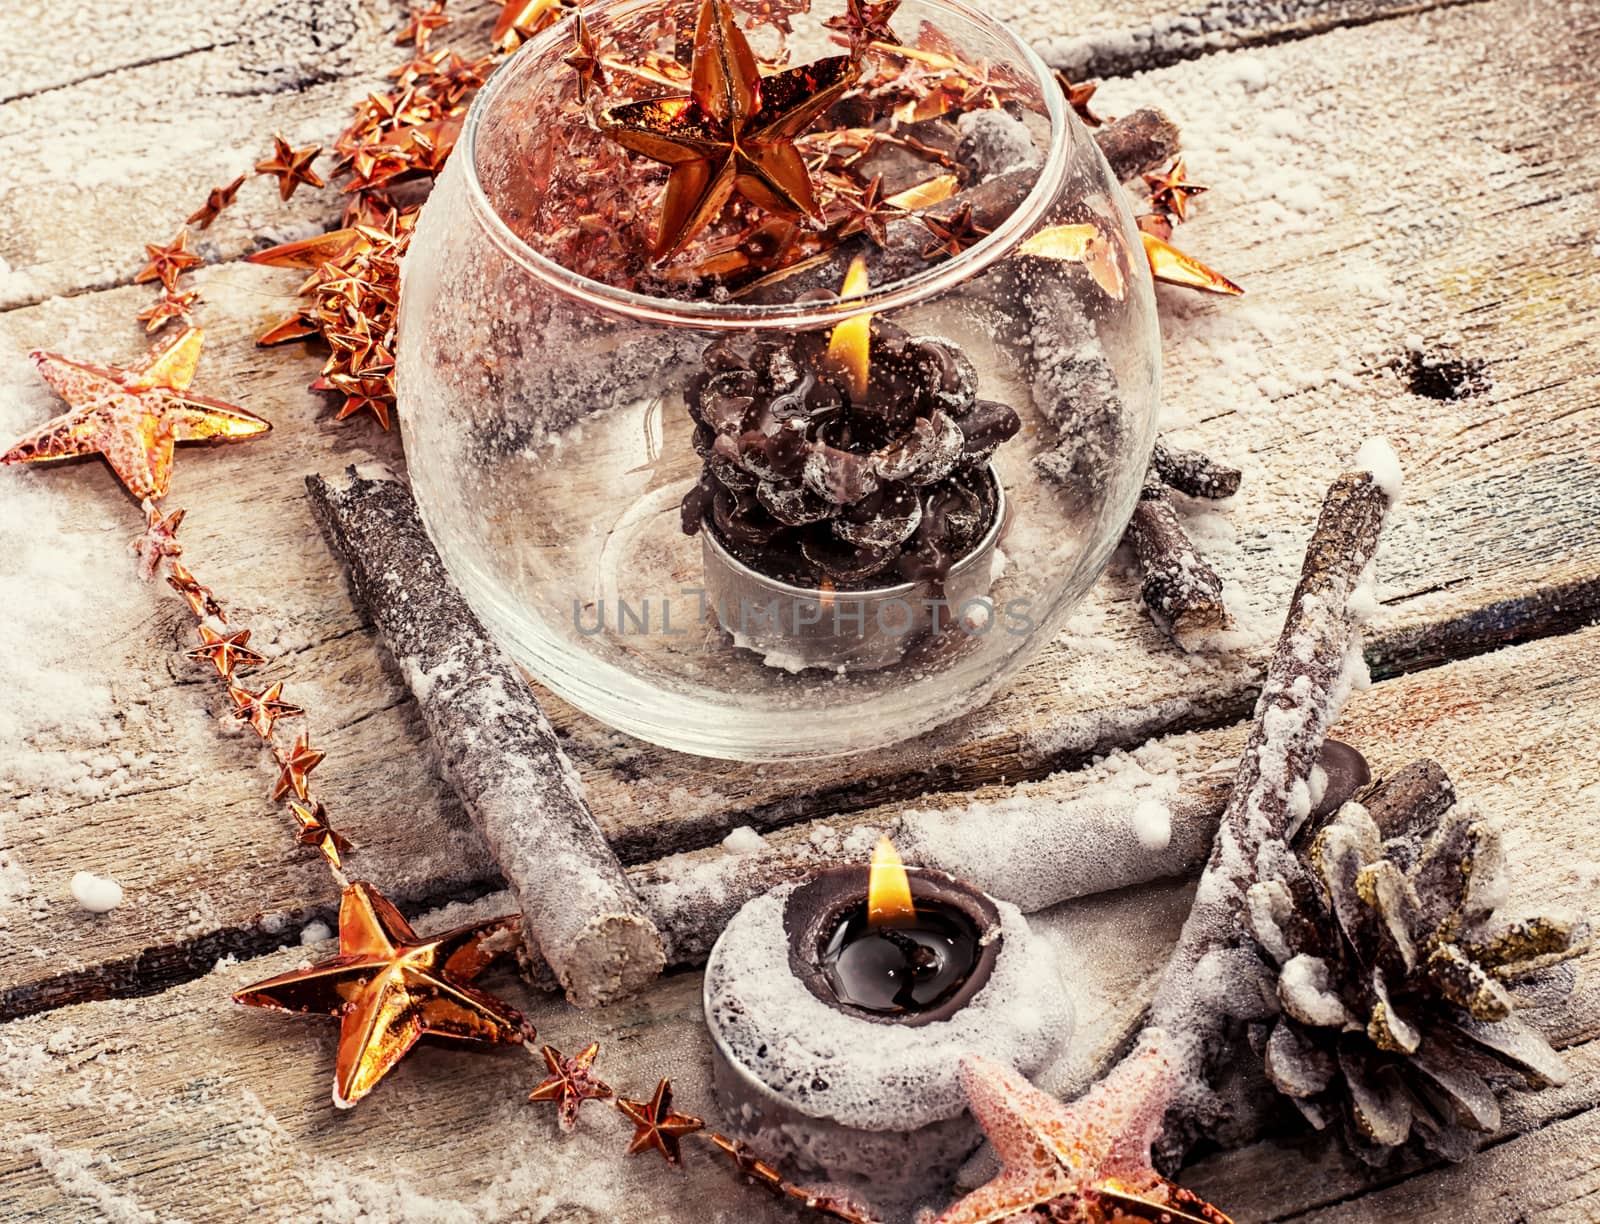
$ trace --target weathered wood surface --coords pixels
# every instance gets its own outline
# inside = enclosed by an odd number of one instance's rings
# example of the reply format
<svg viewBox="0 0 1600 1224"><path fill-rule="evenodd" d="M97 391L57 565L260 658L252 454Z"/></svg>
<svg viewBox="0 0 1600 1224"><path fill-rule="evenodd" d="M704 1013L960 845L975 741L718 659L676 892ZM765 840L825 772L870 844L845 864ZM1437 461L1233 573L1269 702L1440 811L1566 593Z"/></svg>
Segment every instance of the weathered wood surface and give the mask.
<svg viewBox="0 0 1600 1224"><path fill-rule="evenodd" d="M1380 672L1424 664L1580 624L1600 607L1599 357L1588 341L1599 316L1582 218L1600 212L1597 93L1582 89L1600 38L1582 14L1550 0L1495 0L1188 64L1105 86L1110 110L1157 100L1184 122L1194 173L1217 184L1183 242L1248 283L1251 297L1221 303L1167 294L1169 420L1178 437L1246 468L1236 505L1189 515L1246 628L1234 652L1184 658L1146 621L1127 568L1115 568L1058 642L990 707L914 747L818 767L779 770L712 763L642 747L550 701L601 820L627 860L714 841L735 824L768 825L934 791L1028 778L1166 730L1225 724L1245 715L1327 477L1366 433L1388 433L1409 467L1409 495L1386 548L1372 654ZM71 681L104 675L104 732L129 759L70 798L42 779L90 758L79 729L40 727L0 770L14 813L3 836L30 879L32 913L0 930L1 1010L149 988L193 974L223 952L268 948L279 925L327 915L334 899L314 862L296 852L262 795L270 773L257 753L215 741L219 694L176 654L186 624L170 594L117 577L132 510L94 463L67 470L0 473L39 486L39 514L7 530L55 533L109 584L104 650L46 661ZM438 901L496 884L483 848L433 774L414 712L316 535L298 478L370 458L401 464L398 439L360 423L335 424L309 383L318 359L296 350L256 350L249 338L286 309L295 275L232 262L202 271L210 339L197 386L237 397L278 423L265 440L179 460L172 504L188 507L188 560L284 658L274 668L331 754L317 779L363 850L356 864L407 903ZM148 294L125 287L48 300L0 315L8 428L43 420L55 404L16 355L38 344L119 361L141 347L132 316ZM1484 359L1495 386L1483 397L1440 402L1409 393L1400 365L1411 335L1430 345L1453 333L1466 354ZM61 897L74 870L115 869L138 901L104 922L87 922ZM49 117L31 112L25 126L48 137ZM1331 107L1316 99L1360 96L1362 105ZM1406 125L1376 118L1408 110ZM313 107L307 92L281 104Z"/></svg>
<svg viewBox="0 0 1600 1224"><path fill-rule="evenodd" d="M548 1116L522 1103L535 1066L518 1054L432 1047L415 1054L353 1113L337 1114L328 1101L335 1025L234 1008L227 997L238 985L328 951L325 944L233 964L149 998L82 1004L14 1021L0 1028L0 1199L12 1219L74 1219L100 1209L113 1218L228 1220L254 1208L267 1219L350 1219L363 1207L377 1218L613 1220L619 1195L631 1194L639 1218L691 1221L766 1218L767 1202L701 1158L683 1178L619 1160L594 1167L628 1135L606 1111L592 1107L577 1138L560 1140ZM1425 751L1436 753L1467 795L1509 826L1515 868L1511 903L1593 905L1592 827L1574 820L1571 760L1593 760L1600 748L1600 628L1382 682L1353 698L1338 734L1371 747L1379 773ZM1511 1098L1506 1127L1483 1157L1455 1169L1431 1169L1395 1188L1362 1172L1322 1140L1282 1139L1211 1157L1184 1175L1246 1221L1310 1217L1327 1221L1582 1220L1600 1175L1600 1149L1592 1143L1600 1113L1599 953L1578 965L1586 995L1550 1018L1574 1072L1566 1087ZM1160 887L1070 903L1035 919L1066 949L1080 1007L1073 1055L1053 1079L1072 1084L1109 1055L1134 1020L1187 907L1187 888ZM675 974L641 999L588 1014L527 994L509 977L488 983L526 1006L543 1039L566 1049L599 1038L610 1082L643 1092L661 1073L675 1076L682 1105L716 1116L706 1085L706 1039L698 1007L698 974ZM457 908L417 922L424 931L465 919ZM467 908L486 916L508 901L499 893Z"/></svg>
<svg viewBox="0 0 1600 1224"><path fill-rule="evenodd" d="M985 711L909 750L806 769L749 769L656 752L549 702L609 834L630 861L714 841L733 824L770 825L897 804L956 805L1024 785L1048 796L1083 780L1038 780L1093 753L1181 729L1186 760L1232 755L1326 480L1367 433L1390 435L1408 467L1408 499L1380 561L1381 599L1370 655L1380 676L1469 659L1378 684L1340 727L1387 767L1426 752L1522 833L1518 895L1583 903L1599 878L1589 766L1598 754L1595 632L1470 659L1498 643L1563 634L1600 613L1600 360L1594 217L1600 214L1600 25L1589 7L1552 0L1309 0L1200 3L1015 0L1010 12L1057 64L1113 72L1192 60L1103 87L1104 111L1163 105L1183 126L1193 177L1214 184L1179 243L1248 286L1243 302L1165 295L1167 429L1246 470L1244 490L1231 508L1186 507L1188 524L1221 570L1245 629L1232 653L1185 659L1147 623L1130 570L1116 566L1061 639ZM326 1100L331 1028L232 1011L225 990L294 962L290 951L198 979L222 954L268 954L337 902L315 857L300 853L264 795L273 771L244 740L218 740L219 692L179 656L187 625L170 593L134 583L124 549L137 517L97 465L0 474L31 487L27 521L0 523L0 592L9 612L44 575L15 569L11 542L45 532L104 588L95 648L55 654L42 624L40 665L70 684L105 684L91 717L72 728L32 725L0 754L0 861L26 873L25 892L0 908L0 1017L43 1012L0 1027L0 1211L9 1218L352 1218L357 1208L413 1218L611 1219L613 1200L591 1188L593 1147L553 1143L547 1118L529 1118L497 1057L429 1049L351 1117L334 1118ZM0 46L29 48L0 66L0 309L0 434L57 410L19 355L39 345L115 362L139 353L146 287L128 288L144 241L164 241L209 188L249 166L277 127L299 142L329 138L402 51L389 42L404 6L337 0L186 1L160 6L27 5L0 9ZM259 443L179 459L172 504L188 507L187 558L262 640L329 757L317 781L361 849L354 865L413 913L498 887L486 850L433 770L425 733L315 532L299 478L370 458L402 466L398 437L331 420L308 353L255 350L250 337L288 308L295 276L237 263L242 252L323 224L340 202L305 190L286 208L258 181L202 241L208 343L197 388L243 401L279 426ZM1560 1028L1578 1073L1568 1087L1526 1098L1490 1151L1468 1165L1373 1182L1329 1149L1264 1142L1207 1159L1191 1177L1243 1219L1588 1221L1600 1216L1600 1125L1592 996ZM1084 979L1083 1034L1057 1084L1079 1082L1131 1028L1186 901L1180 885L1065 906L1044 921L1096 956ZM592 1022L536 999L539 1027L559 1044L607 1035L618 1080L644 1092L657 1071L681 1072L685 1105L708 1107L693 974ZM1441 402L1410 393L1404 362L1410 342L1483 360L1493 389L1477 398ZM607 1165L604 1178L748 1218L767 1209L705 1163L686 1185L632 1165ZM66 898L66 881L81 868L116 875L129 892L122 908L93 919ZM495 5L473 4L442 45L481 33ZM392 1185L394 1150L413 1188Z"/></svg>

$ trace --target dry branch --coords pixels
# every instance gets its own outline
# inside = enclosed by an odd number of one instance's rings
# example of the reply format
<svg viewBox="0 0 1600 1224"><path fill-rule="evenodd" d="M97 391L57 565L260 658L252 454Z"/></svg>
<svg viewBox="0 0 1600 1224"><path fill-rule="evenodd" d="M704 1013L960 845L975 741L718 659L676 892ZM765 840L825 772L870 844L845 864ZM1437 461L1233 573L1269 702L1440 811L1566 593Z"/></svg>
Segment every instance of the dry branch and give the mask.
<svg viewBox="0 0 1600 1224"><path fill-rule="evenodd" d="M1238 491L1243 477L1240 470L1220 463L1199 451L1174 447L1158 437L1152 455L1151 463L1157 477L1167 487L1192 497L1213 500L1228 498Z"/></svg>
<svg viewBox="0 0 1600 1224"><path fill-rule="evenodd" d="M1237 919L1246 890L1257 879L1262 857L1288 852L1286 842L1310 814L1311 776L1326 735L1362 666L1356 594L1368 574L1392 495L1373 472L1357 470L1339 476L1327 494L1257 706L1255 719L1192 911L1163 974L1151 1008L1149 1028L1163 1030L1176 1053L1182 1086L1167 1117L1167 1157L1181 1153L1199 1130L1215 1118L1216 1101L1206 1084L1224 1045L1229 1018L1249 989L1247 972L1238 959L1254 959L1237 946Z"/></svg>
<svg viewBox="0 0 1600 1224"><path fill-rule="evenodd" d="M1228 618L1223 601L1221 579L1186 534L1162 482L1147 478L1125 536L1134 551L1142 574L1141 597L1153 620L1185 651L1197 650L1209 637L1227 627Z"/></svg>
<svg viewBox="0 0 1600 1224"><path fill-rule="evenodd" d="M528 950L540 953L575 1005L592 1006L621 997L651 982L663 968L662 943L582 797L575 772L522 675L494 643L451 582L424 528L408 490L395 478L367 479L352 470L343 482L307 478L310 496L329 543L347 561L355 585L413 693L454 788L486 839L520 904Z"/></svg>

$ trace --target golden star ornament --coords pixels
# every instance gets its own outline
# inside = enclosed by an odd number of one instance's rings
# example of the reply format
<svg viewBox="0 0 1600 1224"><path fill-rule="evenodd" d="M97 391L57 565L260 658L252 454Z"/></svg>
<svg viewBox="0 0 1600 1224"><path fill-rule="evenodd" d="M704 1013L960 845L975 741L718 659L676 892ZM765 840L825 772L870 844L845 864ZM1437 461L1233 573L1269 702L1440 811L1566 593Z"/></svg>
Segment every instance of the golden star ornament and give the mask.
<svg viewBox="0 0 1600 1224"><path fill-rule="evenodd" d="M0 456L0 464L47 462L97 454L103 456L131 495L140 500L167 495L176 442L220 442L258 435L270 429L269 422L245 410L222 401L189 393L203 339L203 331L192 327L153 348L143 360L126 368L97 366L40 350L30 355L40 373L70 406L69 410L13 442Z"/></svg>
<svg viewBox="0 0 1600 1224"><path fill-rule="evenodd" d="M515 914L465 926L430 939L420 939L396 908L370 884L355 880L344 889L339 916L339 954L331 959L251 985L233 995L236 1003L298 1013L332 1015L341 1020L332 1099L337 1107L349 1108L366 1096L424 1035L467 1041L516 1044L524 1040L522 1015L496 998L469 985L499 953L497 936L515 933L519 920Z"/></svg>
<svg viewBox="0 0 1600 1224"><path fill-rule="evenodd" d="M718 217L735 191L760 207L785 215L800 215L821 223L809 172L794 140L851 87L860 75L860 64L849 55L829 57L764 77L727 0L701 0L691 70L691 92L615 106L600 115L600 128L626 149L671 167L651 255L660 263L671 259L699 232Z"/></svg>
<svg viewBox="0 0 1600 1224"><path fill-rule="evenodd" d="M1166 1047L1153 1031L1150 1039L1079 1100L1063 1105L1008 1068L975 1054L962 1059L961 1076L971 1107L1003 1164L1002 1173L948 1208L933 1224L993 1224L1015 1218L1071 1219L1090 1224L1133 1218L1177 1224L1231 1224L1227 1215L1160 1176L1151 1165L1150 1151L1175 1087Z"/></svg>
<svg viewBox="0 0 1600 1224"><path fill-rule="evenodd" d="M343 869L342 857L353 849L352 843L328 823L325 807L320 801L308 804L291 800L289 805L298 825L297 840L298 845L316 848L336 871Z"/></svg>
<svg viewBox="0 0 1600 1224"><path fill-rule="evenodd" d="M617 1098L617 1107L635 1126L635 1134L627 1149L629 1156L655 1149L669 1164L678 1165L681 1161L680 1141L682 1137L704 1129L704 1121L698 1117L677 1112L672 1109L672 1092L670 1080L663 1077L649 1102Z"/></svg>
<svg viewBox="0 0 1600 1224"><path fill-rule="evenodd" d="M542 1046L541 1053L550 1074L533 1089L528 1098L529 1102L554 1102L557 1108L558 1124L563 1132L571 1133L576 1128L580 1107L584 1101L611 1098L614 1090L593 1074L593 1063L600 1050L598 1042L592 1042L574 1056L567 1057L551 1046Z"/></svg>

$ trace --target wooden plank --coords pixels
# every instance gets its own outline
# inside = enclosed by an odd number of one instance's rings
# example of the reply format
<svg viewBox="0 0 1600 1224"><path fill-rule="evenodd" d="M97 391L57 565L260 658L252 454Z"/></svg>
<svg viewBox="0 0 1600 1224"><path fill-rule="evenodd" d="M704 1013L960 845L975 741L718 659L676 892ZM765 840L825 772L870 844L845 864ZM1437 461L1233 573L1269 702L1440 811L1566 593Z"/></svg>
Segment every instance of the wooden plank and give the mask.
<svg viewBox="0 0 1600 1224"><path fill-rule="evenodd" d="M1099 12L1088 29L1055 30L1038 48L1051 66L1061 68L1074 80L1125 76L1198 58L1205 55L1310 37L1328 30L1382 21L1476 0L1293 0L1285 4L1239 3L1235 0L1214 0L1210 3L1188 4L1173 12L1158 12L1143 20L1124 5Z"/></svg>
<svg viewBox="0 0 1600 1224"><path fill-rule="evenodd" d="M0 45L29 48L0 67L0 164L6 164L9 189L0 194L0 308L129 282L145 242L165 241L213 185L223 184L261 158L274 129L300 142L326 141L345 124L351 103L386 85L383 74L406 57L391 40L408 7L397 0L320 0L316 4L187 0L183 3L109 10L93 5L8 6L0 15ZM1230 46L1301 36L1336 25L1429 8L1457 0L1216 0L1196 5L1164 0L1005 0L996 8L1027 38L1077 74L1125 73ZM253 183L197 246L210 260L231 259L278 236L300 235L337 214L334 194L302 191L284 208L266 183ZM470 56L483 55L498 3L451 3L456 22L435 37L434 46L457 46Z"/></svg>
<svg viewBox="0 0 1600 1224"><path fill-rule="evenodd" d="M1302 1221L1320 1224L1371 1224L1402 1219L1418 1224L1456 1222L1593 1221L1600 1197L1600 1041L1591 1040L1565 1052L1574 1078L1564 1087L1516 1098L1515 1127L1487 1139L1481 1151L1459 1165L1397 1161L1393 1170L1375 1175L1325 1141L1265 1142L1201 1162L1184 1173L1185 1183L1215 1201L1226 1202L1239 1219L1254 1221Z"/></svg>
<svg viewBox="0 0 1600 1224"><path fill-rule="evenodd" d="M552 1220L617 1218L615 1195L626 1194L639 1218L698 1222L723 1209L733 1218L768 1218L764 1200L744 1197L706 1160L692 1163L684 1181L637 1163L602 1161L627 1135L604 1111L592 1110L577 1138L564 1140L521 1103L534 1072L515 1052L483 1053L439 1046L419 1051L352 1114L335 1114L328 1102L333 1025L231 1008L229 990L328 951L327 944L234 963L151 997L74 1005L0 1025L0 1206L12 1220L78 1219L89 1197L115 1196L122 1209L193 1221L237 1219L253 1208L269 1218L353 1216L358 1205L380 1218L511 1219L534 1208ZM1380 770L1427 750L1440 756L1467 796L1514 830L1512 904L1579 904L1590 886L1593 816L1571 804L1570 759L1590 760L1600 748L1600 704L1594 697L1600 627L1381 683L1355 697L1339 732L1372 747ZM1034 920L1062 948L1078 1004L1079 1028L1067 1060L1046 1079L1052 1086L1080 1082L1136 1020L1187 905L1184 885L1071 902ZM614 1084L645 1092L659 1073L674 1076L682 1106L717 1116L706 1085L707 1051L695 973L672 974L639 1000L582 1014L502 976L485 983L527 1007L543 1039L568 1050L592 1038L603 1042L602 1065ZM1510 1163L1511 1130L1538 1130L1528 1153L1568 1161L1557 1169L1579 1188L1595 1153L1567 1147L1567 1119L1600 1105L1600 1035L1592 1002L1600 953L1579 964L1587 992L1555 1025L1575 1073L1566 1088L1511 1098L1502 1145L1450 1175L1472 1183L1479 1205L1505 1169L1503 1201L1536 1206L1544 1184ZM1351 1199L1365 1186L1328 1152L1263 1144L1197 1165L1184 1176L1250 1221ZM500 894L416 920L424 931L495 912L507 902ZM1511 1218L1420 1209L1418 1220ZM270 889L275 865L263 863L255 885Z"/></svg>
<svg viewBox="0 0 1600 1224"><path fill-rule="evenodd" d="M161 1220L232 1221L253 1205L269 1218L339 1219L358 1203L378 1219L441 1220L622 1219L624 1197L638 1218L698 1222L713 1218L793 1218L692 1146L684 1175L620 1156L631 1130L605 1107L590 1106L577 1136L560 1138L549 1112L523 1102L544 1067L514 1051L485 1053L439 1044L418 1051L354 1112L338 1115L328 1100L335 1026L232 1007L227 994L248 982L329 952L329 943L307 951L297 948L242 964L224 963L205 977L150 998L79 1005L0 1026L0 1210L8 1220L73 1220L98 1198L114 1196L124 1212L155 1211ZM699 1007L700 975L677 973L634 1002L584 1014L548 997L528 997L513 978L485 979L486 986L525 1006L542 1039L570 1052L593 1038L603 1042L599 1069L608 1082L631 1095L647 1094L660 1074L674 1077L678 1106L719 1122L709 1088L709 1047ZM1080 920L1065 907L1046 922L1055 939L1100 939L1096 964L1076 967L1074 984L1087 992L1077 1039L1087 1051L1105 1048L1130 1007L1123 989L1149 972L1140 950L1175 935L1186 907L1182 891L1119 897ZM500 894L417 920L427 931L503 910L510 897Z"/></svg>
<svg viewBox="0 0 1600 1224"><path fill-rule="evenodd" d="M1185 243L1244 277L1255 293L1241 304L1167 297L1169 415L1184 439L1245 465L1247 485L1232 509L1191 515L1251 632L1243 649L1214 656L1182 657L1144 619L1127 571L1115 567L1060 640L986 709L912 747L820 766L773 769L703 761L643 747L551 702L608 832L630 860L714 841L735 824L767 825L937 791L1029 778L1164 731L1230 723L1244 716L1327 477L1366 432L1389 433L1408 462L1411 498L1380 561L1384 604L1374 625L1373 658L1387 672L1570 627L1600 608L1600 390L1596 286L1582 278L1571 214L1600 204L1596 91L1570 90L1595 61L1597 32L1553 0L1499 0L1266 49L1251 56L1266 81L1246 105L1235 57L1220 56L1110 87L1118 100L1169 94L1197 116L1195 158L1224 199L1185 231ZM0 783L15 809L0 838L32 882L0 939L13 1011L39 995L69 1000L176 980L223 951L269 947L274 927L334 901L263 799L268 769L255 751L214 738L217 690L168 683L197 678L176 655L184 623L168 593L123 582L92 605L105 626L99 647L44 659L64 685L111 685L86 726L30 726L26 751L0 764ZM357 864L414 902L494 885L484 854L433 777L411 710L319 542L299 490L302 473L374 459L400 464L395 437L329 420L322 398L305 391L317 359L294 351L256 351L249 337L286 309L293 274L229 264L202 274L212 332L198 387L244 400L279 425L266 440L180 460L172 503L189 509L189 561L287 658L277 671L332 755L317 777L367 856ZM36 511L0 527L7 559L25 556L39 534L78 555L96 583L118 570L135 516L93 463L69 470L0 472L36 490ZM140 348L131 320L143 291L119 288L0 315L0 353L47 345L101 360L125 360ZM1409 393L1390 367L1412 332L1435 338L1452 330L1486 364L1495 388L1482 398L1436 402ZM1397 113L1414 90L1437 101L1370 146L1303 99L1360 89L1369 114ZM111 871L139 890L136 903L104 922L87 921L63 897L78 869ZM21 363L4 371L17 393L0 423L17 430L56 409ZM70 776L100 749L99 735L129 760L100 779ZM1302 118L1292 135L1249 144L1246 135L1293 107ZM1294 225L1283 213L1310 177L1327 198ZM19 599L54 570L6 571ZM1508 81L1518 81L1519 105L1496 109ZM1482 70L1462 80L1449 65L1471 61ZM53 948L53 969L31 953Z"/></svg>

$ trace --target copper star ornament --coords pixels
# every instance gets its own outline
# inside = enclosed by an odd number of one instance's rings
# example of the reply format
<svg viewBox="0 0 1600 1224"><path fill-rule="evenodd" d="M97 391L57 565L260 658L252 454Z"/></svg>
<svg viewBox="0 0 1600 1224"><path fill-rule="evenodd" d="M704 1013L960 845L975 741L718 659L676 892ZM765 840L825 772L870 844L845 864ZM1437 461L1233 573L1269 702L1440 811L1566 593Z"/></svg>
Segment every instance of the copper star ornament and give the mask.
<svg viewBox="0 0 1600 1224"><path fill-rule="evenodd" d="M280 774L271 793L271 799L277 801L292 793L301 801L306 801L309 796L307 777L325 758L326 754L310 747L308 732L302 732L297 736L292 748L286 752L279 751Z"/></svg>
<svg viewBox="0 0 1600 1224"><path fill-rule="evenodd" d="M840 238L864 232L873 244L884 249L887 244L887 223L904 213L903 209L886 200L883 194L882 174L877 174L857 195L841 194L840 203L848 215L838 230Z"/></svg>
<svg viewBox="0 0 1600 1224"><path fill-rule="evenodd" d="M202 264L204 260L188 247L190 233L186 228L179 231L172 242L164 246L157 244L145 244L145 251L148 262L134 277L135 284L158 280L169 293L175 290L178 278L184 271Z"/></svg>
<svg viewBox="0 0 1600 1224"><path fill-rule="evenodd" d="M825 27L843 32L847 35L853 55L859 55L870 43L877 42L898 46L902 41L888 24L902 0L847 0L846 15L830 17L823 22Z"/></svg>
<svg viewBox="0 0 1600 1224"><path fill-rule="evenodd" d="M203 205L187 218L186 224L197 225L202 229L207 229L223 209L231 205L246 176L241 174L224 187L210 189Z"/></svg>
<svg viewBox="0 0 1600 1224"><path fill-rule="evenodd" d="M961 1077L972 1109L1004 1166L1000 1175L950 1206L933 1224L991 1224L1036 1212L1051 1219L1071 1219L1093 1224L1131 1217L1174 1224L1230 1224L1225 1214L1160 1176L1151 1165L1150 1150L1175 1087L1167 1050L1158 1036L1148 1040L1078 1101L1065 1105L1040 1090L1009 1068L975 1054L962 1058Z"/></svg>
<svg viewBox="0 0 1600 1224"><path fill-rule="evenodd" d="M299 1013L332 1015L341 1019L333 1092L334 1105L347 1109L366 1096L424 1035L468 1041L517 1044L523 1040L522 1016L505 1003L469 985L497 955L497 936L514 933L520 920L515 914L471 924L430 939L420 939L398 910L369 883L354 881L343 890L339 920L339 954L332 959L251 985L233 995L235 1003Z"/></svg>
<svg viewBox="0 0 1600 1224"><path fill-rule="evenodd" d="M629 1156L651 1149L657 1150L669 1164L679 1164L681 1159L680 1137L702 1130L705 1124L700 1118L676 1112L671 1107L672 1094L670 1080L663 1077L650 1101L642 1102L618 1098L616 1107L635 1124L636 1132L627 1149Z"/></svg>
<svg viewBox="0 0 1600 1224"><path fill-rule="evenodd" d="M555 20L564 6L564 0L506 0L491 32L491 41L496 48L505 51L515 51L521 44Z"/></svg>
<svg viewBox="0 0 1600 1224"><path fill-rule="evenodd" d="M1208 190L1206 186L1187 181L1185 160L1179 155L1168 168L1162 171L1147 173L1142 176L1150 190L1150 204L1156 210L1169 213L1180 222L1187 219L1188 200Z"/></svg>
<svg viewBox="0 0 1600 1224"><path fill-rule="evenodd" d="M558 1124L563 1131L569 1133L575 1130L581 1105L586 1100L612 1098L613 1090L593 1074L592 1065L600 1050L598 1042L588 1045L576 1055L569 1058L547 1044L541 1049L549 1074L529 1095L529 1102L554 1102L557 1107Z"/></svg>
<svg viewBox="0 0 1600 1224"><path fill-rule="evenodd" d="M932 259L947 255L953 257L977 243L990 232L974 222L971 204L963 204L948 218L925 216L921 218L931 237L920 253L924 259Z"/></svg>
<svg viewBox="0 0 1600 1224"><path fill-rule="evenodd" d="M236 706L229 717L251 726L263 740L270 740L273 728L278 718L303 716L304 709L281 700L282 682L275 682L260 691L251 691L239 685L229 683L228 694Z"/></svg>
<svg viewBox="0 0 1600 1224"><path fill-rule="evenodd" d="M594 87L604 88L606 82L601 62L597 40L588 29L581 8L575 15L574 47L563 59L563 63L574 70L578 82L577 89L579 105L587 104L589 90Z"/></svg>
<svg viewBox="0 0 1600 1224"><path fill-rule="evenodd" d="M227 620L223 607L215 598L211 589L199 583L188 569L179 562L174 561L171 566L171 573L167 580L169 585L182 596L195 617L211 617L223 623Z"/></svg>
<svg viewBox="0 0 1600 1224"><path fill-rule="evenodd" d="M94 454L102 454L131 495L140 500L164 498L169 486L175 443L190 441L227 441L257 435L271 429L267 421L231 404L187 392L197 364L204 333L198 328L190 328L156 347L141 361L127 368L94 366L48 352L35 351L30 356L43 377L72 408L11 444L0 456L0 463L47 462Z"/></svg>
<svg viewBox="0 0 1600 1224"><path fill-rule="evenodd" d="M1188 255L1178 250L1145 229L1141 237L1152 276L1158 281L1222 295L1241 295L1245 292L1240 286Z"/></svg>
<svg viewBox="0 0 1600 1224"><path fill-rule="evenodd" d="M349 840L335 830L327 823L326 812L323 804L317 801L309 806L292 800L290 806L298 824L297 843L302 846L315 847L335 870L342 870L342 855L349 853L353 847Z"/></svg>
<svg viewBox="0 0 1600 1224"><path fill-rule="evenodd" d="M433 31L450 24L451 18L444 12L444 3L440 0L423 9L412 9L407 22L395 36L395 45L415 44L419 53L425 51Z"/></svg>
<svg viewBox="0 0 1600 1224"><path fill-rule="evenodd" d="M198 290L179 294L166 289L157 301L137 315L137 320L146 323L146 333L154 333L161 330L170 321L180 318L187 324L194 306L202 299Z"/></svg>
<svg viewBox="0 0 1600 1224"><path fill-rule="evenodd" d="M186 511L179 509L166 516L152 503L146 503L147 526L144 532L132 542L131 550L138 559L138 567L141 578L147 580L154 578L164 559L180 557L184 547L176 541L176 534L185 516Z"/></svg>
<svg viewBox="0 0 1600 1224"><path fill-rule="evenodd" d="M651 254L659 264L672 258L701 230L718 217L735 191L759 206L784 215L800 215L821 223L811 180L795 140L857 80L861 67L851 56L834 56L761 77L751 46L737 26L729 0L701 0L691 71L691 92L611 107L600 115L600 128L626 149L671 167Z"/></svg>
<svg viewBox="0 0 1600 1224"><path fill-rule="evenodd" d="M1104 125L1105 119L1093 113L1090 107L1090 101L1097 90L1099 82L1091 80L1080 83L1073 83L1062 70L1056 69L1053 74L1068 104L1086 126L1096 128Z"/></svg>
<svg viewBox="0 0 1600 1224"><path fill-rule="evenodd" d="M295 150L281 134L274 134L274 156L255 165L255 173L275 176L279 181L280 197L285 201L289 200L300 183L313 187L322 187L324 182L311 167L314 161L321 151L320 146L310 146Z"/></svg>
<svg viewBox="0 0 1600 1224"><path fill-rule="evenodd" d="M259 665L265 663L265 657L247 647L250 629L241 629L225 634L217 632L207 625L201 624L197 630L203 645L186 652L189 658L211 661L219 676L231 681L237 668Z"/></svg>

